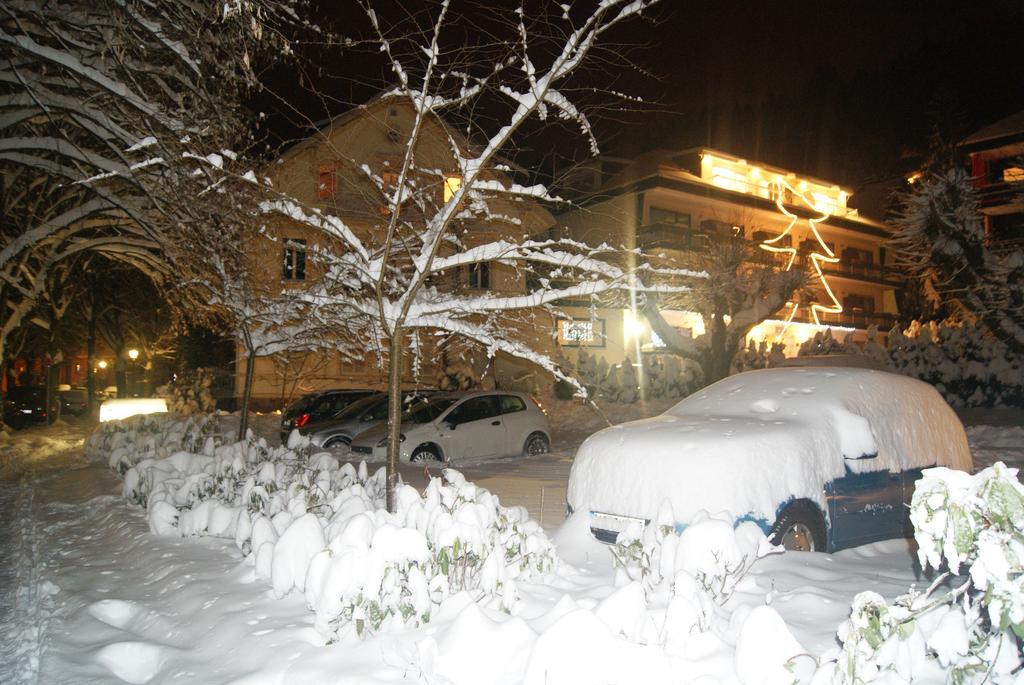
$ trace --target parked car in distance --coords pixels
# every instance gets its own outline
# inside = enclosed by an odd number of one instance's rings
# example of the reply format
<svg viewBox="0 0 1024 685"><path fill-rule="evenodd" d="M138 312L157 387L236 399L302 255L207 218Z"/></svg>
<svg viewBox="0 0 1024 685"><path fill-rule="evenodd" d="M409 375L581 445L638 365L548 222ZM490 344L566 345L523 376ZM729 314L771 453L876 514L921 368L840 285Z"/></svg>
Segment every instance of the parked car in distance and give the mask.
<svg viewBox="0 0 1024 685"><path fill-rule="evenodd" d="M607 428L589 437L578 450L570 474L567 493L569 511L589 511L591 532L599 539L611 543L632 522L657 520L666 501L679 531L702 510L713 514L728 511L736 523L753 520L774 543L795 550L832 551L911 534L907 505L923 469L938 465L971 472L972 461L962 423L933 386L911 378L882 371L856 368L803 367L766 369L734 375L697 392L659 416Z"/></svg>
<svg viewBox="0 0 1024 685"><path fill-rule="evenodd" d="M302 435L308 436L314 446L328 449L350 444L354 436L386 421L388 414L388 393L376 393L352 403L336 415L314 423L310 423L298 429ZM409 391L402 394L402 401L405 411L419 402L425 401L437 392L429 391Z"/></svg>
<svg viewBox="0 0 1024 685"><path fill-rule="evenodd" d="M301 428L311 423L315 423L336 415L349 405L356 401L374 394L373 390L354 390L332 389L304 395L289 406L282 415L281 428L281 441L286 441L291 431L296 428Z"/></svg>
<svg viewBox="0 0 1024 685"><path fill-rule="evenodd" d="M85 414L88 410L88 391L84 388L72 387L58 388L58 394L61 405L61 413L65 415L80 416Z"/></svg>
<svg viewBox="0 0 1024 685"><path fill-rule="evenodd" d="M401 419L401 460L415 462L434 460L450 462L470 459L546 453L550 447L550 432L545 414L533 399L522 393L499 391L474 391L476 392L439 394L411 408ZM384 423L354 437L351 445L353 453L379 459L386 458L387 427Z"/></svg>
<svg viewBox="0 0 1024 685"><path fill-rule="evenodd" d="M46 405L46 388L41 386L17 386L8 389L5 396L4 409L4 422L14 428L21 428L30 423L40 423L48 421L48 413Z"/></svg>

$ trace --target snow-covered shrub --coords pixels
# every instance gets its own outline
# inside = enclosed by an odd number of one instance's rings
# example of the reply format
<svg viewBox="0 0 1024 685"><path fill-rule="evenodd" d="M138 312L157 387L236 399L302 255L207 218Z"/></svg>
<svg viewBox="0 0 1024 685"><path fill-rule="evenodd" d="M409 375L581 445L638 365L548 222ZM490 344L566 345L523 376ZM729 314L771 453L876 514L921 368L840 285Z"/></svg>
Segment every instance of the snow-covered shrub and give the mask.
<svg viewBox="0 0 1024 685"><path fill-rule="evenodd" d="M734 527L732 518L711 516L701 511L682 531L677 531L671 507L666 501L661 508L657 520L643 527L638 522L619 535L613 549L619 584L638 581L647 594L666 596L672 601L685 602L692 611L695 628L702 631L709 630L714 606L723 606L742 582L756 560L778 549L771 545L759 527L750 521Z"/></svg>
<svg viewBox="0 0 1024 685"><path fill-rule="evenodd" d="M927 469L914 494L910 510L922 566L947 569L923 593L913 589L890 605L874 592L864 592L855 597L849 619L837 631L844 648L838 660L822 665L818 677L838 683L897 682L1018 683L1022 666L1020 640L1024 638L1024 487L1017 478L1017 471L999 463L974 475L943 468Z"/></svg>
<svg viewBox="0 0 1024 685"><path fill-rule="evenodd" d="M170 413L186 416L212 413L215 408L215 400L212 394L213 374L208 368L197 368L178 374L173 382L161 388L161 393L166 397Z"/></svg>
<svg viewBox="0 0 1024 685"><path fill-rule="evenodd" d="M109 466L120 474L124 474L128 469L144 459L160 459L168 457L179 451L197 452L209 441L217 445L221 440L218 418L213 415L199 415L186 417L172 414L149 414L106 422L99 425L86 441L85 448L86 456L91 460L103 459L107 461Z"/></svg>
<svg viewBox="0 0 1024 685"><path fill-rule="evenodd" d="M304 593L308 607L316 613L316 628L329 638L351 634L362 635L389 627L429 621L437 605L453 594L463 591L504 611L514 611L518 600L517 581L539 578L553 571L557 562L552 543L522 507L503 508L495 495L466 481L460 473L446 469L443 479L433 478L422 494L407 485L398 489L396 514L384 509L385 469L369 476L365 463L355 467L327 453L310 454L308 440L294 434L287 446L272 448L262 438L222 444L210 437L202 441L186 429L192 419L149 423L139 416L117 429L101 429L90 441L93 454L112 447L120 456L109 463L124 474L123 494L129 501L146 506L151 531L164 535L229 537L254 565L257 576L268 581L279 598L294 590Z"/></svg>

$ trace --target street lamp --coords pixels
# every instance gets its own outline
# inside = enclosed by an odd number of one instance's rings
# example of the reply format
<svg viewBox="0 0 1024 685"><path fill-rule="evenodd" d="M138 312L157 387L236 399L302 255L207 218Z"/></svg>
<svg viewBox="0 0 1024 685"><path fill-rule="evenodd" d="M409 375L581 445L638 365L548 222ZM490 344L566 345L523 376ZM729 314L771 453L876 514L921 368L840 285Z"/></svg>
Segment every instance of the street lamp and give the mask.
<svg viewBox="0 0 1024 685"><path fill-rule="evenodd" d="M139 351L134 348L128 350L128 356L133 362L137 360L139 356Z"/></svg>
<svg viewBox="0 0 1024 685"><path fill-rule="evenodd" d="M99 369L104 370L107 368L107 362L104 360L99 360L98 365Z"/></svg>

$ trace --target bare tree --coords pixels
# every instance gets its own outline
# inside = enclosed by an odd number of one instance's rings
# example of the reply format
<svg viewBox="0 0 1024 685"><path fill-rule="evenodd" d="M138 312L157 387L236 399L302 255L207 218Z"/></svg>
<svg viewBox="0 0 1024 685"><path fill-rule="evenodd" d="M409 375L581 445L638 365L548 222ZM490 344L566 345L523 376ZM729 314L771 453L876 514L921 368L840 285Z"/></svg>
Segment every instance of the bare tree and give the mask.
<svg viewBox="0 0 1024 685"><path fill-rule="evenodd" d="M704 271L708 278L695 281L690 292L668 298L659 297L657 293L647 293L643 299L642 310L652 329L664 343L667 351L697 362L702 369L704 384L710 384L729 375L732 362L751 329L783 308L806 283L806 271L799 269L785 270L768 255L746 241L735 239L710 244L703 252L697 253L694 268ZM699 336L686 336L669 324L661 313L665 309L683 309L700 313L706 333Z"/></svg>
<svg viewBox="0 0 1024 685"><path fill-rule="evenodd" d="M587 12L564 5L560 15L534 19L523 5L506 14L488 9L487 24L493 31L485 47L442 48L443 35L451 20L448 2L437 3L428 15L417 14L419 33L384 26L369 1L362 5L395 82L384 97L412 108L412 117L394 131L404 148L402 158L385 173L366 164L355 164L383 206L386 222L364 235L337 217L301 207L285 197L265 204L265 210L283 214L329 236L336 249L323 256L326 273L307 294L310 304L333 306L351 321L365 321L365 331L384 343L389 377L388 506L393 510L400 449L401 384L404 355L419 344L421 332L440 331L477 342L492 355L501 352L534 362L560 378L566 378L551 359L531 345L523 329L540 329L549 341L554 327L540 312L554 310L561 299L594 297L657 275L642 259L636 272L617 264L617 252L604 246L594 249L574 242L525 237L520 211L526 203L553 199L543 187L516 184L504 156L512 151L516 134L529 120L559 120L577 127L597 151L586 113L571 100L573 74L580 70L612 28L642 13L654 0L602 0ZM447 285L452 273L498 264L515 269L524 286L516 292L462 292ZM447 162L440 166L430 154L428 133L443 139ZM685 290L685 285L655 286L670 293ZM458 131L445 122L460 121Z"/></svg>
<svg viewBox="0 0 1024 685"><path fill-rule="evenodd" d="M169 0L13 0L0 6L0 175L0 286L5 304L0 322L0 357L9 334L23 324L45 290L48 271L62 260L85 251L99 252L144 271L158 281L170 273L188 273L204 265L191 254L217 227L225 197L216 193L217 170L234 162L225 148L244 141L245 128L240 96L257 81L251 65L264 50L288 48L277 29L294 23L294 1L280 0L210 3Z"/></svg>

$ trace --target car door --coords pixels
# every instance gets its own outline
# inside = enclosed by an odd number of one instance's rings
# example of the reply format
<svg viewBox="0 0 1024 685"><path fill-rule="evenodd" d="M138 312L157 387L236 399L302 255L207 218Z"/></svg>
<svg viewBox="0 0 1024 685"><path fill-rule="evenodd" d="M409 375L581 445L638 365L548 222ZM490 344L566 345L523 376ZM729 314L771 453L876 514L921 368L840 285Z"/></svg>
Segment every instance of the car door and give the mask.
<svg viewBox="0 0 1024 685"><path fill-rule="evenodd" d="M516 395L499 395L498 399L502 420L505 426L507 440L502 452L503 456L511 456L521 454L527 436L533 427L533 423L525 401Z"/></svg>
<svg viewBox="0 0 1024 685"><path fill-rule="evenodd" d="M442 445L449 460L497 456L503 453L507 440L506 430L494 395L481 395L468 398L452 408L439 424Z"/></svg>
<svg viewBox="0 0 1024 685"><path fill-rule="evenodd" d="M829 505L832 549L850 547L886 539L903 536L903 471L891 471L880 464L877 454L843 458L845 475L826 485L826 494Z"/></svg>

